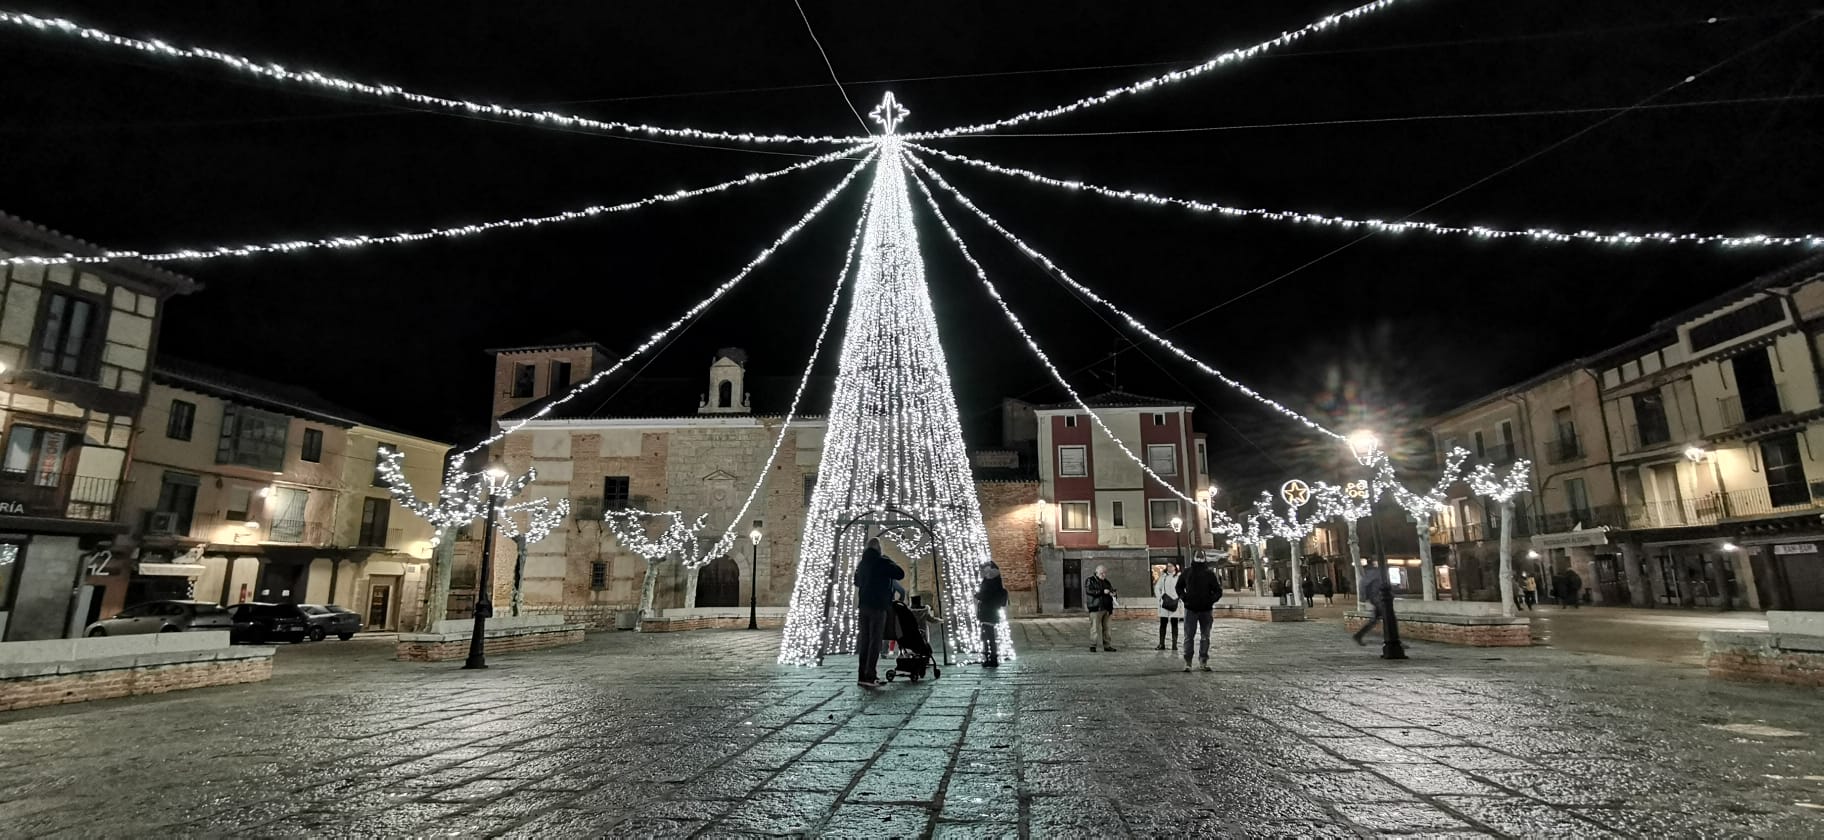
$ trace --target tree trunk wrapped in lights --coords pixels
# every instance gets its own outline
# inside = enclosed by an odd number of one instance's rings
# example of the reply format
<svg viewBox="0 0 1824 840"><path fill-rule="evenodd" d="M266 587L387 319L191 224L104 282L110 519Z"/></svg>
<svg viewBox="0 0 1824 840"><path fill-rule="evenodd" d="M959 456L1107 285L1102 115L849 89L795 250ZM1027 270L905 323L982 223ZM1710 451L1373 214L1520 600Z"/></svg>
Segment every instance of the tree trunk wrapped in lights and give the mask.
<svg viewBox="0 0 1824 840"><path fill-rule="evenodd" d="M654 618L653 606L656 590L657 568L674 554L684 558L693 558L699 534L704 528L708 514L701 514L687 525L681 512L671 511L656 513L634 509L605 511L602 523L624 549L645 559L646 563L640 606L641 619ZM649 534L651 524L668 518L668 522L656 537Z"/></svg>
<svg viewBox="0 0 1824 840"><path fill-rule="evenodd" d="M561 499L553 503L550 499L541 497L527 502L500 507L496 517L500 531L515 543L516 554L511 593L511 615L519 617L523 604L523 580L529 546L543 540L570 513L569 499ZM521 525L519 518L523 513L526 524Z"/></svg>
<svg viewBox="0 0 1824 840"><path fill-rule="evenodd" d="M1382 458L1376 478L1377 497L1384 487L1393 494L1397 505L1406 512L1415 529L1420 557L1424 600L1437 600L1436 572L1430 545L1430 527L1432 514L1443 509L1450 487L1463 478L1463 468L1470 454L1467 449L1457 447L1448 452L1442 473L1431 489L1422 495L1411 492L1398 482L1389 461Z"/></svg>

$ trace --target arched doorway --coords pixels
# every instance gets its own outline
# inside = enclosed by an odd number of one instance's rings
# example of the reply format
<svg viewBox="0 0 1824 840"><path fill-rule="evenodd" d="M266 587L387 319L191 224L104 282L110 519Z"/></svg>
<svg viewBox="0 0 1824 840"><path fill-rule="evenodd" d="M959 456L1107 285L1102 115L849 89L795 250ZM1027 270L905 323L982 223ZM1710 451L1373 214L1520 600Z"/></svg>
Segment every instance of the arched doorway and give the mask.
<svg viewBox="0 0 1824 840"><path fill-rule="evenodd" d="M740 574L738 563L726 556L720 556L699 569L696 607L733 607L739 605Z"/></svg>

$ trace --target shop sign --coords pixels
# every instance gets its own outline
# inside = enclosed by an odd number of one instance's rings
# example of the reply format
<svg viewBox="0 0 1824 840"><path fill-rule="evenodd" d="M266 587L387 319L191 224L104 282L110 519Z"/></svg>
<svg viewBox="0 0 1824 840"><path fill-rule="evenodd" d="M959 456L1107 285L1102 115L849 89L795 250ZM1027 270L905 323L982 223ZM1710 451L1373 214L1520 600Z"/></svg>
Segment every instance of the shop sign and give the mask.
<svg viewBox="0 0 1824 840"><path fill-rule="evenodd" d="M1817 544L1780 544L1773 547L1774 555L1789 555L1812 554L1818 553Z"/></svg>
<svg viewBox="0 0 1824 840"><path fill-rule="evenodd" d="M1532 538L1532 544L1535 549L1548 549L1607 545L1609 541L1606 529L1594 529L1539 535Z"/></svg>

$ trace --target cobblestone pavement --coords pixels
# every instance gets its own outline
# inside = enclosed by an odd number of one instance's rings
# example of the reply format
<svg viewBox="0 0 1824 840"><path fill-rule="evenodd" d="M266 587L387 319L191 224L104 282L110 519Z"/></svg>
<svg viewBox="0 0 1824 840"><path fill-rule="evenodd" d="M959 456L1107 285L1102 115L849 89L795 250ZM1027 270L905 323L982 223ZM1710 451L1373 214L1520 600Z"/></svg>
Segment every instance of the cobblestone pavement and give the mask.
<svg viewBox="0 0 1824 840"><path fill-rule="evenodd" d="M389 660L386 644L329 642L282 649L272 683L0 714L0 834L11 837L728 836L775 834L874 837L1232 836L1237 837L1479 836L1800 837L1824 835L1824 780L1818 692L1714 682L1690 667L1545 649L1483 650L1412 643L1410 661L1390 663L1351 643L1334 620L1299 624L1217 623L1213 673L1182 673L1174 655L1155 651L1151 622L1119 622L1120 652L1089 653L1084 619L1019 621L1020 660L995 672L949 667L941 679L868 691L855 687L847 658L817 670L773 666L777 633L601 634L567 649L495 657L488 672Z"/></svg>

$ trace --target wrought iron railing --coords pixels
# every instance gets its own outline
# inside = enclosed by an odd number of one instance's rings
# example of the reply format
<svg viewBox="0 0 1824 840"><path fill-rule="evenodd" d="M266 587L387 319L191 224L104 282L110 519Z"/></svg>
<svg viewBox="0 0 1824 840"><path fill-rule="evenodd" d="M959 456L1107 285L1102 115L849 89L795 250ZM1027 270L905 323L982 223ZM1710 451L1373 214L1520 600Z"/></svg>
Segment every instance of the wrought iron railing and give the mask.
<svg viewBox="0 0 1824 840"><path fill-rule="evenodd" d="M120 480L85 476L47 476L26 472L0 472L0 513L27 516L88 521L115 521L118 515L120 499L128 483Z"/></svg>

